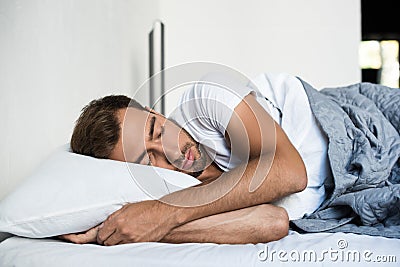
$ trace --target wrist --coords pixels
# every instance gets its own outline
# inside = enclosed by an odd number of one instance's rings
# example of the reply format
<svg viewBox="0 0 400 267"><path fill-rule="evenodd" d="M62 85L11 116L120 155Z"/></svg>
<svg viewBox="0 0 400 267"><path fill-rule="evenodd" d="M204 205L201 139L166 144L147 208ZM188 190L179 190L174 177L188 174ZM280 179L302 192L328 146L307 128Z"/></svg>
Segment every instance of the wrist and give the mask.
<svg viewBox="0 0 400 267"><path fill-rule="evenodd" d="M175 205L170 204L159 200L157 205L158 205L157 209L158 209L164 213L168 218L171 223L176 226L179 226L191 221L191 216L192 212L190 207L183 207Z"/></svg>

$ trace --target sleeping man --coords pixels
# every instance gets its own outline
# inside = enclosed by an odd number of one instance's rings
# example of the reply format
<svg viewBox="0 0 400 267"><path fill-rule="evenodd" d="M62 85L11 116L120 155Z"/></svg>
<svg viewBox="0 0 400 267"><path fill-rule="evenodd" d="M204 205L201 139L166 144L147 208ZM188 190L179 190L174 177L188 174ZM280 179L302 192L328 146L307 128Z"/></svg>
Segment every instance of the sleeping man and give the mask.
<svg viewBox="0 0 400 267"><path fill-rule="evenodd" d="M60 237L76 243L96 242L100 244L109 245L137 242L167 242L172 243L195 242L206 242L236 244L266 242L280 239L288 234L289 221L298 221L311 215L325 203L327 199L326 185L336 181L330 167L337 168L328 158L328 135L314 114L304 84L299 78L286 74L263 73L246 86L231 83L228 77L215 73L207 75L207 82L198 82L183 93L176 110L167 118L151 109L143 107L134 100L122 95L112 95L91 101L83 110L75 126L71 140L71 147L74 152L90 156L155 166L191 174L202 182L199 186L190 187L167 195L160 199L128 204L108 217L104 223L84 233L64 235ZM349 216L350 220L355 219L341 209L340 216ZM308 224L299 224L304 230ZM335 189L342 190L337 183Z"/></svg>

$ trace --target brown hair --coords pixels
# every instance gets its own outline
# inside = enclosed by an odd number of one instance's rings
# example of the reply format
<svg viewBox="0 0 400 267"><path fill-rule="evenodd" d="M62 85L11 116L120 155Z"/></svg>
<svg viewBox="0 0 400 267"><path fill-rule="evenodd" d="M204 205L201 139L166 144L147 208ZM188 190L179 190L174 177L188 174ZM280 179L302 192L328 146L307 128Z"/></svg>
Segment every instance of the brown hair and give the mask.
<svg viewBox="0 0 400 267"><path fill-rule="evenodd" d="M98 158L108 158L120 138L120 122L117 116L118 110L130 107L145 110L141 104L134 100L124 95L110 95L92 101L82 109L79 117L76 122L71 139L70 145L73 152Z"/></svg>

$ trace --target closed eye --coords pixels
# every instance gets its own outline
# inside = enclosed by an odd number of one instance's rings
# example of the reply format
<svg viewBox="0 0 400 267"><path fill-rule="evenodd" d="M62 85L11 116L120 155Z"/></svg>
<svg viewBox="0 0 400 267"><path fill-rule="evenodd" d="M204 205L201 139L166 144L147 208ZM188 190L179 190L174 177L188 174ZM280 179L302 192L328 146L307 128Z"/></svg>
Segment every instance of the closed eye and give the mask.
<svg viewBox="0 0 400 267"><path fill-rule="evenodd" d="M165 128L164 126L161 126L161 130L159 134L158 138L162 138L160 137L164 134Z"/></svg>

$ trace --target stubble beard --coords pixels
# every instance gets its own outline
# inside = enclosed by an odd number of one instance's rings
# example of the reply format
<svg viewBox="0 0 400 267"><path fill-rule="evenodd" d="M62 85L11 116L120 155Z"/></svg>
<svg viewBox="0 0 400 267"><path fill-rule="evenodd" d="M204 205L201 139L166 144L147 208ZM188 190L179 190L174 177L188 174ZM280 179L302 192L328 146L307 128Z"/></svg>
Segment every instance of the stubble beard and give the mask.
<svg viewBox="0 0 400 267"><path fill-rule="evenodd" d="M189 149L193 147L198 155L199 155L199 158L194 160L193 164L190 169L192 169L192 171L188 170L179 170L182 171L187 172L187 173L195 178L199 177L203 172L206 166L207 162L206 152L202 145L199 143L193 140L192 142L187 142L183 148L182 150L182 154L175 162L174 160L174 165L180 167L186 159L185 157L186 153Z"/></svg>

